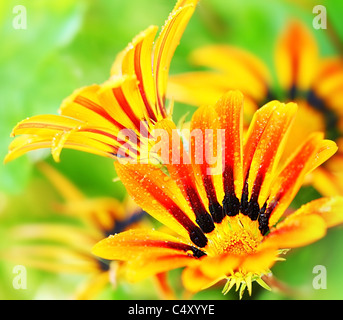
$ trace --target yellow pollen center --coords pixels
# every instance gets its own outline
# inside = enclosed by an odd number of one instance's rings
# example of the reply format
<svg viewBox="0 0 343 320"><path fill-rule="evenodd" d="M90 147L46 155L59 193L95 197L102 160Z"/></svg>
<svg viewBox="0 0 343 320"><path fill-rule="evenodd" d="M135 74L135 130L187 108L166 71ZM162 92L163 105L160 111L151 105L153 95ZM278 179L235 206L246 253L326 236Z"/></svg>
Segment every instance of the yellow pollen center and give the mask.
<svg viewBox="0 0 343 320"><path fill-rule="evenodd" d="M243 230L239 232L235 232L231 233L229 238L222 244L223 250L223 252L228 253L230 253L236 255L243 255L250 254L256 251L257 245L258 245L256 241L252 236L247 230Z"/></svg>
<svg viewBox="0 0 343 320"><path fill-rule="evenodd" d="M207 252L213 256L222 254L226 253L236 255L248 255L253 253L257 251L257 248L261 241L263 237L258 229L258 225L256 221L251 221L250 218L241 215L234 217L230 217L227 221L223 223L219 226L217 226L217 233L211 237L210 241L211 245Z"/></svg>

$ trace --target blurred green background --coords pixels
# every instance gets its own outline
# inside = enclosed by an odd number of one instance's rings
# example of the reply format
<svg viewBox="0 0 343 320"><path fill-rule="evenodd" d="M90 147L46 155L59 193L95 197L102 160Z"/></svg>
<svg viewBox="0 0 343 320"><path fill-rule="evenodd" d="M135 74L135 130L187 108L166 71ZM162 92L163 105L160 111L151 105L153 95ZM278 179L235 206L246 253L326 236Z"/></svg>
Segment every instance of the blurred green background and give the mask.
<svg viewBox="0 0 343 320"><path fill-rule="evenodd" d="M56 114L61 101L79 87L105 81L109 75L111 65L117 53L126 47L134 36L151 24L162 26L169 13L175 4L175 0L24 0L20 1L2 0L0 4L0 37L1 41L0 60L0 159L4 158L11 139L9 134L17 122L29 116L51 113ZM42 186L42 178L33 165L33 159L42 157L68 177L88 196L111 196L121 200L125 197L125 190L120 182L113 182L115 175L112 160L71 150L63 150L60 164L53 163L48 151L22 157L6 165L0 164L0 299L68 299L84 276L80 275L75 276L51 273L27 267L28 276L27 290L14 289L12 284L14 264L1 258L1 253L10 247L5 230L19 223L43 221L59 221L64 218L65 223L75 223L55 213L49 205L49 200L57 198L52 189ZM312 31L320 46L320 52L322 56L342 54L343 25L341 21L343 14L343 5L341 0L320 1L327 9L331 32L312 29L313 6L319 4L312 1L232 0L200 0L200 4L190 22L172 61L171 73L192 70L187 58L192 49L210 43L223 43L234 44L247 49L263 59L267 64L272 65L273 49L277 36L289 18L300 18ZM274 274L282 281L300 290L299 294L289 297L277 292L269 292L253 284L253 299L343 299L343 293L343 227L338 227L330 231L324 239L307 247L290 251L285 262L277 263L273 269ZM157 295L147 281L136 286L120 283L115 291L110 286L98 297L104 299L156 299ZM324 265L327 270L327 289L315 290L312 285L314 265ZM14 29L12 22L16 15L12 9L19 4L25 6L27 13L27 29ZM199 293L193 298L204 299L237 299L237 294L233 293L223 296L219 287ZM317 195L310 187L302 189L295 202L297 204L303 203ZM193 113L193 107L176 104L174 116L176 121L186 112ZM178 288L178 270L172 272L171 279Z"/></svg>

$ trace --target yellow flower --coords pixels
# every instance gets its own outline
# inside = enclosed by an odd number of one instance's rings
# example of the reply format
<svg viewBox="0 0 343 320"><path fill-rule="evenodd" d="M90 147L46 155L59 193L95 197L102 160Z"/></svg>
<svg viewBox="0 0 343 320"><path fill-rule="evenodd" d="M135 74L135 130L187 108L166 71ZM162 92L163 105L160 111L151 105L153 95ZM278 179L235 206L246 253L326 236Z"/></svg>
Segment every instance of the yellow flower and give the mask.
<svg viewBox="0 0 343 320"><path fill-rule="evenodd" d="M121 202L113 198L105 197L88 198L70 181L54 168L46 163L40 162L38 166L40 170L63 198L65 202L56 204L56 208L59 213L69 216L73 219L71 223L67 221L59 222L52 222L51 220L35 222L21 222L10 227L6 231L8 247L0 252L5 260L42 270L59 274L82 275L86 277L76 287L73 298L78 299L95 299L110 282L114 287L121 276L121 265L116 262L112 262L99 259L91 254L91 248L100 240L112 233L126 230L133 227L141 227L148 224L144 223L142 210L129 199Z"/></svg>
<svg viewBox="0 0 343 320"><path fill-rule="evenodd" d="M5 162L12 160L29 151L41 148L51 148L52 156L58 162L62 148L70 148L88 152L115 159L128 138L135 136L137 141L130 140L130 149L127 154L121 155L136 158L143 157L141 151L149 142L148 135L154 123L169 116L166 106L166 88L170 62L184 30L195 8L197 0L179 0L170 15L155 42L154 41L158 28L151 26L134 38L125 50L118 55L112 67L110 79L101 85L93 85L77 90L63 102L59 110L60 115L39 115L28 118L20 122L13 130L12 136L20 135L11 144Z"/></svg>
<svg viewBox="0 0 343 320"><path fill-rule="evenodd" d="M299 22L293 21L280 36L277 42L274 53L275 70L269 70L265 63L251 53L239 48L227 45L210 45L195 50L191 55L191 61L196 65L204 67L210 70L174 75L170 80L168 91L174 100L197 106L207 104L213 104L222 94L231 89L241 90L245 94L246 108L244 118L247 125L250 121L252 116L258 107L273 99L296 102L299 106L298 117L291 133L296 143L298 139L305 139L307 135L314 131L323 131L331 139L336 140L339 147L337 154L325 165L313 172L312 179L313 186L324 196L343 194L343 110L343 65L340 57L320 57L317 43L308 29ZM295 148L294 144L291 140L286 147L286 156ZM272 75L276 73L276 80Z"/></svg>
<svg viewBox="0 0 343 320"><path fill-rule="evenodd" d="M280 219L299 189L305 176L335 153L337 148L334 142L323 139L323 133L313 133L298 147L287 161L282 164L281 158L291 126L294 120L297 107L293 102L285 104L275 101L266 104L255 113L247 133L243 140L243 95L237 91L232 91L223 96L213 107L199 107L191 119L191 132L201 132L200 140L191 139L187 153L185 143L180 146L180 161L173 163L174 150L169 142L169 159L165 158L165 171L149 164L125 164L115 163L117 173L135 202L151 215L173 231L175 235L153 230L130 230L110 236L94 246L93 253L105 259L126 261L126 274L132 280L140 280L151 275L180 267L186 267L181 275L186 290L194 292L204 289L223 279L228 280L224 293L234 285L241 286L241 295L245 288L251 293L251 283L256 280L265 287L261 277L268 272L284 250L306 245L324 237L327 228L343 222L343 199L339 197L324 198L312 201L281 221ZM175 144L177 133L174 123L165 118L156 125L166 131ZM219 155L217 163L197 160L202 154L207 160L210 153ZM219 162L220 171L211 171Z"/></svg>

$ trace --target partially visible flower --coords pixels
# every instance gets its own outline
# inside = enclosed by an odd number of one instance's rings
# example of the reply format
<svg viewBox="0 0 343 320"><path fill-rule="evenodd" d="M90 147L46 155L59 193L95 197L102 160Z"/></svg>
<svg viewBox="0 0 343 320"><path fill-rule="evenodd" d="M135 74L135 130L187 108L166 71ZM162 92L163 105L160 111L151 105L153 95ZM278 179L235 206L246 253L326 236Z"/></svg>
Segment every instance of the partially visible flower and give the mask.
<svg viewBox="0 0 343 320"><path fill-rule="evenodd" d="M12 136L20 135L11 143L9 153L5 159L5 163L29 151L42 148L51 148L52 156L58 162L62 148L69 148L84 151L111 158L116 158L123 144L131 143L128 153L121 156L134 157L145 157L141 153L149 142L149 133L154 123L169 116L166 106L166 89L170 63L175 50L186 26L195 8L197 0L179 0L167 20L155 42L154 41L158 27L151 26L134 38L125 50L118 55L112 67L110 79L101 85L93 85L77 90L63 102L59 110L60 115L39 115L28 118L20 122L13 130ZM136 136L137 141L133 142L132 136Z"/></svg>
<svg viewBox="0 0 343 320"><path fill-rule="evenodd" d="M87 279L81 282L74 292L74 299L95 299L110 282L114 287L121 276L121 268L120 264L98 258L91 254L91 248L99 241L110 234L130 229L150 225L143 220L144 212L128 198L122 202L116 199L108 197L102 197L88 198L70 181L54 168L46 163L41 162L37 165L65 201L56 204L56 208L59 213L70 216L72 221L52 221L48 219L36 223L24 222L18 223L7 229L6 233L10 243L7 248L1 252L3 258L9 261L58 274L86 275Z"/></svg>
<svg viewBox="0 0 343 320"><path fill-rule="evenodd" d="M191 132L197 131L202 139L192 140L186 153L184 143L180 146L181 162L175 163L166 158L164 171L150 164L115 164L118 175L132 197L145 211L174 231L176 235L153 230L130 230L110 236L94 246L93 253L105 259L126 261L125 271L131 280L139 280L154 274L181 267L186 267L181 275L186 290L194 292L204 289L224 279L228 280L223 292L230 290L233 285L241 288L240 295L247 289L251 295L252 282L256 281L266 288L261 276L268 273L285 249L303 246L322 238L328 228L343 222L343 199L339 197L322 198L308 203L281 221L280 219L300 188L305 176L335 153L337 148L334 142L323 139L323 133L314 133L307 137L286 162L282 163L281 158L297 108L295 103L284 104L277 101L269 102L255 113L247 133L243 140L243 97L240 92L234 91L226 94L212 107L201 107L195 111L191 121ZM176 127L172 121L165 119L155 125L168 131L169 139L176 139ZM207 159L209 154L220 154L219 163L223 167L215 173L210 170L215 165L207 161L198 161L199 156ZM169 147L169 158L174 155L170 142ZM219 147L212 141L220 141ZM214 136L208 129L214 130Z"/></svg>
<svg viewBox="0 0 343 320"><path fill-rule="evenodd" d="M196 65L208 68L209 70L193 72L172 76L168 88L169 93L175 100L196 106L215 103L218 98L229 89L239 89L244 93L246 103L245 122L247 126L258 107L273 99L296 102L299 106L298 115L291 135L298 139L305 139L307 135L314 131L324 131L327 137L337 141L339 147L338 152L326 165L319 168L312 174L312 185L325 196L343 194L343 127L343 66L342 59L338 56L320 58L317 43L307 28L299 22L293 22L280 37L275 48L275 70L270 70L265 63L251 53L242 49L227 45L212 45L197 49L191 54L191 61ZM287 146L286 154L290 154L296 146L290 141Z"/></svg>

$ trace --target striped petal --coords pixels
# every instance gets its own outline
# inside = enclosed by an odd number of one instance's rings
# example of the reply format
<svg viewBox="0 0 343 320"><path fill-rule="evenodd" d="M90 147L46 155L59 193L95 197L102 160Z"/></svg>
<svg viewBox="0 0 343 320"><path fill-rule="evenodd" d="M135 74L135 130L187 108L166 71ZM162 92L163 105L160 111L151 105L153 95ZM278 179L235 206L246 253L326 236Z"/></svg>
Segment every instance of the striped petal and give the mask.
<svg viewBox="0 0 343 320"><path fill-rule="evenodd" d="M65 99L61 106L60 111L61 115L49 115L33 116L22 121L13 129L12 136L21 135L14 140L10 146L10 152L4 161L9 161L29 151L41 148L51 148L52 154L55 160L58 161L62 148L70 148L89 152L103 156L114 158L120 145L116 138L121 125L106 110L101 104L97 95L100 86L94 85L77 90L69 97Z"/></svg>
<svg viewBox="0 0 343 320"><path fill-rule="evenodd" d="M45 148L50 148L55 161L59 161L62 148L66 148L73 149L98 155L111 158L115 158L115 155L119 147L109 145L97 139L91 138L89 134L72 129L68 131L57 131L55 126L45 123L43 118L40 123L43 127L44 125L47 130L51 129L50 132L44 132L41 130L37 130L39 134L25 134L18 137L10 144L9 151L4 160L5 164L30 151ZM26 121L27 127L31 127L30 119ZM36 129L36 121L31 126ZM101 139L98 135L99 133L95 135Z"/></svg>
<svg viewBox="0 0 343 320"><path fill-rule="evenodd" d="M119 260L128 261L124 266L124 270L127 277L132 281L138 281L154 274L167 271L176 268L184 266L205 255L201 250L178 239L170 235L158 231L142 230L130 230L109 237L97 243L93 248L92 252L96 255L109 260Z"/></svg>
<svg viewBox="0 0 343 320"><path fill-rule="evenodd" d="M124 51L118 55L111 69L111 75L131 76L134 75L137 80L136 86L146 110L149 118L154 121L160 120L166 116L165 103L165 95L170 64L172 57L189 20L193 13L198 0L179 0L170 14L154 44L154 39L157 32L157 27L151 26L134 38Z"/></svg>
<svg viewBox="0 0 343 320"><path fill-rule="evenodd" d="M160 34L155 43L153 61L154 80L156 89L157 103L160 109L163 108L166 96L167 83L171 59L190 18L191 18L198 0L179 0L175 6L168 19L162 29Z"/></svg>
<svg viewBox="0 0 343 320"><path fill-rule="evenodd" d="M90 86L81 88L76 90L68 97L64 99L60 107L59 112L62 115L74 119L87 123L92 119L92 123L97 123L97 127L105 127L113 131L115 127L121 127L116 119L115 115L110 113L106 106L102 105L98 97L98 93L100 89L100 85L92 85Z"/></svg>
<svg viewBox="0 0 343 320"><path fill-rule="evenodd" d="M184 144L178 133L175 124L166 118L165 120L158 122L155 127L157 129L163 130L167 138L167 146L163 147L167 150L166 155L162 157L162 162L166 167L171 177L176 183L187 200L192 210L196 217L196 221L203 232L210 233L214 228L213 220L207 210L200 191L196 184L196 178L195 178L189 154L185 151Z"/></svg>
<svg viewBox="0 0 343 320"><path fill-rule="evenodd" d="M141 120L149 120L147 113L142 100L137 86L138 82L135 76L128 76L112 76L109 80L102 84L102 85L98 92L98 97L100 102L111 116L112 117L118 119L121 125L120 128L131 128L140 131L141 127Z"/></svg>
<svg viewBox="0 0 343 320"><path fill-rule="evenodd" d="M129 46L123 52L119 54L112 68L112 77L102 85L95 85L77 90L71 96L64 100L60 109L60 116L40 116L27 119L18 124L13 132L13 136L21 134L26 136L22 137L10 146L10 152L4 161L9 161L29 151L41 148L51 148L54 159L59 162L60 151L65 147L85 151L112 158L116 157L118 151L126 141L127 136L134 136L134 141L130 140L128 144L130 149L120 156L136 159L140 153L139 148L144 145L142 136L146 138L153 123L166 117L165 102L166 86L171 59L189 20L194 11L197 0L179 0L153 46L153 41L157 31L157 27L150 27L137 36ZM125 130L125 134L120 130Z"/></svg>
<svg viewBox="0 0 343 320"><path fill-rule="evenodd" d="M213 221L217 223L221 222L224 217L222 207L220 203L224 196L221 173L223 172L222 163L222 157L220 145L217 144L220 142L220 137L215 126L216 122L216 114L214 108L205 106L197 109L193 115L190 128L192 136L190 143L190 153L193 171L199 185L204 187L206 198L207 196L209 209L212 215Z"/></svg>
<svg viewBox="0 0 343 320"><path fill-rule="evenodd" d="M323 113L317 110L304 99L295 99L298 106L297 116L292 126L291 131L289 134L290 138L288 139L286 144L285 149L282 160L283 162L291 156L294 151L299 145L299 141L303 141L305 139L314 132L325 132L326 128L325 117L323 117ZM293 139L290 137L297 137L300 139Z"/></svg>
<svg viewBox="0 0 343 320"><path fill-rule="evenodd" d="M253 220L257 218L257 214L269 195L269 190L277 167L283 151L286 139L297 110L297 106L293 103L283 104L277 101L272 101L258 110L255 114L246 136L246 140L244 146L244 173L245 181L243 198L246 203L242 205L244 213L248 214Z"/></svg>
<svg viewBox="0 0 343 320"><path fill-rule="evenodd" d="M312 85L312 89L315 95L325 102L326 105L333 109L340 115L342 115L342 105L343 93L342 95L343 87L343 64L341 58L323 58L320 62L316 76Z"/></svg>
<svg viewBox="0 0 343 320"><path fill-rule="evenodd" d="M280 38L275 51L275 64L278 78L282 88L289 91L292 99L295 95L295 90L305 91L309 89L313 81L316 70L313 66L318 65L318 48L316 43L309 31L299 22L292 22Z"/></svg>
<svg viewBox="0 0 343 320"><path fill-rule="evenodd" d="M145 211L177 233L186 238L190 238L193 243L200 247L206 246L207 242L207 238L196 223L194 213L190 208L189 204L185 199L182 193L175 182L158 168L151 165L140 164L134 165L123 165L116 163L115 165L118 175L125 186L128 192L135 202Z"/></svg>
<svg viewBox="0 0 343 320"><path fill-rule="evenodd" d="M326 140L321 140L318 145L318 149L316 154L309 167L308 172L309 173L316 169L317 168L323 163L331 157L338 151L338 147L336 143L334 141L325 139Z"/></svg>
<svg viewBox="0 0 343 320"><path fill-rule="evenodd" d="M151 59L154 39L158 28L154 26L151 26L133 39L133 40L123 52L119 54L112 67L111 72L111 76L122 75L135 75L137 80L137 87L141 96L148 115L153 121L157 121L160 114L159 110L156 107L156 99L153 79L151 65Z"/></svg>
<svg viewBox="0 0 343 320"><path fill-rule="evenodd" d="M215 109L218 116L218 120L216 128L222 130L223 134L221 136L223 155L223 186L225 194L223 202L224 211L229 215L234 215L238 213L239 207L239 198L240 200L243 184L243 153L242 149L243 131L243 120L242 116L243 104L243 95L238 91L230 91L220 99L215 106Z"/></svg>
<svg viewBox="0 0 343 320"><path fill-rule="evenodd" d="M261 219L269 218L269 227L275 224L289 205L300 187L306 174L313 169L313 164L317 165L321 164L315 160L319 153L323 148L323 135L319 133L310 136L298 149L286 164L272 184L271 192L268 201L266 212L261 215ZM325 161L327 157L320 157L321 161ZM326 151L325 150L326 155L331 154ZM334 153L337 149L335 147L333 151Z"/></svg>
<svg viewBox="0 0 343 320"><path fill-rule="evenodd" d="M182 254L186 256L191 256L196 257L201 254L201 251L197 248L171 235L159 231L138 229L136 230L132 229L115 235L112 235L107 238L102 240L95 245L92 250L93 253L105 259L112 260L121 260L126 261L138 256L148 259L150 254L164 255L169 254ZM149 248L149 250L144 250L144 248Z"/></svg>

